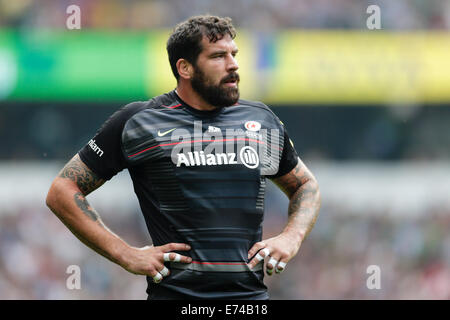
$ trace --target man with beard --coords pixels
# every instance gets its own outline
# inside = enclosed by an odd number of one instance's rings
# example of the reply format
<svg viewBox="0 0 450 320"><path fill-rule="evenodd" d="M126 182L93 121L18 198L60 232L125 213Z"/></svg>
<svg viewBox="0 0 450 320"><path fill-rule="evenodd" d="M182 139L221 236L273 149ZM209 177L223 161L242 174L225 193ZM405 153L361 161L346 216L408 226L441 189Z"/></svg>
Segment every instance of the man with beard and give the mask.
<svg viewBox="0 0 450 320"><path fill-rule="evenodd" d="M314 225L320 206L320 197L317 181L297 155L282 123L265 104L239 99L239 77L236 57L238 50L234 40L236 33L230 19L211 16L197 16L177 25L166 44L170 63L177 82L177 89L147 101L130 103L112 115L97 132L95 136L65 166L54 180L47 197L47 204L62 222L83 242L97 252L132 273L147 276L149 299L268 299L267 287L263 283L264 265L268 275L282 272L289 260L296 255L303 241ZM132 247L106 227L85 197L124 168L128 168L153 244L142 248ZM283 231L276 237L262 240L262 229L266 177L272 179L289 198L288 221ZM232 132L231 136L222 134Z"/></svg>

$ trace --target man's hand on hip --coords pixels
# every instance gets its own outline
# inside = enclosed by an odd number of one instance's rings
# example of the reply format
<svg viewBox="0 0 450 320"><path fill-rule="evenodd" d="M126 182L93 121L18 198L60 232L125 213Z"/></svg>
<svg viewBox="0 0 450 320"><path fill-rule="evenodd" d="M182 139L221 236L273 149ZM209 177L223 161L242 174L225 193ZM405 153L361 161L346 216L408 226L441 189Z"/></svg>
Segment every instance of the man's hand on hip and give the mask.
<svg viewBox="0 0 450 320"><path fill-rule="evenodd" d="M260 261L265 260L267 261L266 266L266 272L270 277L275 269L275 273L280 273L285 269L287 262L296 255L302 243L296 240L283 233L278 236L255 243L248 253L248 259L252 258L248 264L250 269L254 268ZM268 260L264 258L269 257Z"/></svg>
<svg viewBox="0 0 450 320"><path fill-rule="evenodd" d="M142 248L131 248L124 253L122 267L128 271L135 274L151 276L155 283L159 283L163 278L168 276L171 272L164 266L164 262L170 261L184 263L191 263L193 259L171 251L186 251L191 249L189 245L181 243L170 243L162 246L146 246Z"/></svg>

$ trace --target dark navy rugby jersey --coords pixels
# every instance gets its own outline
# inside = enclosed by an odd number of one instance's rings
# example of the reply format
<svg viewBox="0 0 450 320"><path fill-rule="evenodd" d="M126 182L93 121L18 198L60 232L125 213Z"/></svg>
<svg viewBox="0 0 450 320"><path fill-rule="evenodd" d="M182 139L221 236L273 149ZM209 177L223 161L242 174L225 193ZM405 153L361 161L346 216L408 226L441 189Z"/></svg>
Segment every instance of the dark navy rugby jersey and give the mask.
<svg viewBox="0 0 450 320"><path fill-rule="evenodd" d="M178 253L192 257L193 261L189 264L165 262L172 273L159 284L154 284L151 277L147 277L149 298L160 299L182 298L231 299L268 299L267 289L263 281L262 262L249 271L247 253L254 243L261 241L264 210L265 179L282 176L294 168L298 160L297 154L282 123L264 103L239 100L236 105L211 111L201 111L193 108L182 101L175 90L147 101L130 103L113 114L103 125L85 147L80 150L79 155L83 162L101 178L108 180L124 168L128 169L150 234L155 247L171 242L188 243L192 250Z"/></svg>

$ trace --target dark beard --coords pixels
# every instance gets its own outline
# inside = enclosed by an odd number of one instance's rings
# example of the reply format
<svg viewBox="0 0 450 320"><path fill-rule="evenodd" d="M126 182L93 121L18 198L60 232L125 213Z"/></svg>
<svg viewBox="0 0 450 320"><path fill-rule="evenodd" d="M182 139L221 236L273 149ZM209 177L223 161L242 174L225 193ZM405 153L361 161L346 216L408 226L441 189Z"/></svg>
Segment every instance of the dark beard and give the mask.
<svg viewBox="0 0 450 320"><path fill-rule="evenodd" d="M238 87L231 87L229 88L221 86L224 82L231 78L239 79L239 75L236 73L231 73L225 78L216 86L208 84L205 76L203 72L197 67L195 67L194 76L191 81L192 88L209 104L218 108L227 107L236 104L240 96Z"/></svg>

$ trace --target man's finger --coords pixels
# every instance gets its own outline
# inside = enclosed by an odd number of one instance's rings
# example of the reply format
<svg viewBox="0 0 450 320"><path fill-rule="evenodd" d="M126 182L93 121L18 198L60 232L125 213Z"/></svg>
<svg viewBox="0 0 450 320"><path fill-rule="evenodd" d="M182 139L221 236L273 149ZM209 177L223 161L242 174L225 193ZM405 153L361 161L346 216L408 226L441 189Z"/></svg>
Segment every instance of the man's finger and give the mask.
<svg viewBox="0 0 450 320"><path fill-rule="evenodd" d="M267 248L263 248L265 249L260 250L250 262L249 265L250 269L251 269L262 260L264 260L264 258L270 254L270 250Z"/></svg>
<svg viewBox="0 0 450 320"><path fill-rule="evenodd" d="M280 273L284 270L286 266L286 262L281 261L279 262L278 263L278 264L275 270L276 273Z"/></svg>
<svg viewBox="0 0 450 320"><path fill-rule="evenodd" d="M169 261L178 262L181 260L181 255L177 253L164 253L163 257L165 262L171 262Z"/></svg>
<svg viewBox="0 0 450 320"><path fill-rule="evenodd" d="M175 262L190 263L192 262L192 258L178 254L179 253L170 252L166 252L168 253L164 253L163 257L165 262Z"/></svg>
<svg viewBox="0 0 450 320"><path fill-rule="evenodd" d="M267 264L267 267L270 269L276 268L274 267L278 264L278 260L276 258L272 257L271 257Z"/></svg>
<svg viewBox="0 0 450 320"><path fill-rule="evenodd" d="M261 260L265 260L263 259L270 254L270 250L267 248L265 248L263 249L257 253L253 260L252 261L260 262Z"/></svg>
<svg viewBox="0 0 450 320"><path fill-rule="evenodd" d="M277 264L278 264L278 260L276 258L272 257L271 257L266 266L266 272L270 277L273 273L273 271Z"/></svg>
<svg viewBox="0 0 450 320"><path fill-rule="evenodd" d="M264 248L265 248L266 244L262 241L255 243L251 249L249 250L248 255L248 259L249 259L255 255L258 251Z"/></svg>
<svg viewBox="0 0 450 320"><path fill-rule="evenodd" d="M164 266L162 270L159 271L159 275L160 273L163 277L167 277L170 273L169 269L168 268Z"/></svg>
<svg viewBox="0 0 450 320"><path fill-rule="evenodd" d="M159 272L156 272L153 276L152 274L153 281L154 283L158 283L161 282L161 281L163 277Z"/></svg>
<svg viewBox="0 0 450 320"><path fill-rule="evenodd" d="M157 247L164 252L175 251L186 251L191 249L191 248L188 244L182 243L170 243Z"/></svg>

